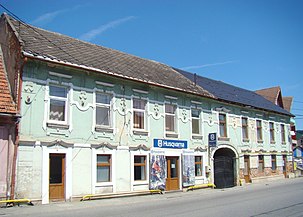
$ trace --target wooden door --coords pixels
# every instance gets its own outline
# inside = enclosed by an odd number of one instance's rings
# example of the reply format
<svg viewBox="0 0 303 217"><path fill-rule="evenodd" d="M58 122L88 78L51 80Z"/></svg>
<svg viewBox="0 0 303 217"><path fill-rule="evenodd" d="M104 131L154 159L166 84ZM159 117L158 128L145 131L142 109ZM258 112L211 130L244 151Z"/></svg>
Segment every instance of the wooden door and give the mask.
<svg viewBox="0 0 303 217"><path fill-rule="evenodd" d="M251 182L250 177L250 169L249 156L245 155L244 158L244 178L246 183L247 183Z"/></svg>
<svg viewBox="0 0 303 217"><path fill-rule="evenodd" d="M283 155L283 173L285 177L286 179L287 177L287 156L285 155Z"/></svg>
<svg viewBox="0 0 303 217"><path fill-rule="evenodd" d="M50 154L49 159L49 175L50 173L49 180L49 199L52 200L60 200L65 198L65 154Z"/></svg>
<svg viewBox="0 0 303 217"><path fill-rule="evenodd" d="M168 191L175 190L179 190L179 157L168 157L166 158L167 162L167 173L166 186L166 190Z"/></svg>

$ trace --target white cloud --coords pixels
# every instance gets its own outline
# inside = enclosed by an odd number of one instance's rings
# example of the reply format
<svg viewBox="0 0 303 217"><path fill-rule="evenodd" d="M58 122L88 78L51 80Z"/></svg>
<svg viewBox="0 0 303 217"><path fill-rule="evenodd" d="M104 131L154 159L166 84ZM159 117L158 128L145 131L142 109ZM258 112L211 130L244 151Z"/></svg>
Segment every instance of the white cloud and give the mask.
<svg viewBox="0 0 303 217"><path fill-rule="evenodd" d="M196 69L209 67L221 65L229 64L237 62L238 61L226 61L224 62L212 63L210 64L196 65L183 67L180 69L185 70Z"/></svg>
<svg viewBox="0 0 303 217"><path fill-rule="evenodd" d="M91 30L86 33L82 34L79 38L81 40L89 41L93 40L96 36L101 34L111 28L114 28L122 24L135 18L134 16L129 16L127 17L112 21L106 24L100 26L100 27Z"/></svg>
<svg viewBox="0 0 303 217"><path fill-rule="evenodd" d="M82 7L86 5L77 5L73 7L68 9L63 9L51 12L46 13L40 16L34 20L30 22L31 24L36 25L44 25L52 21L58 16L65 13L73 10L77 10L77 9Z"/></svg>

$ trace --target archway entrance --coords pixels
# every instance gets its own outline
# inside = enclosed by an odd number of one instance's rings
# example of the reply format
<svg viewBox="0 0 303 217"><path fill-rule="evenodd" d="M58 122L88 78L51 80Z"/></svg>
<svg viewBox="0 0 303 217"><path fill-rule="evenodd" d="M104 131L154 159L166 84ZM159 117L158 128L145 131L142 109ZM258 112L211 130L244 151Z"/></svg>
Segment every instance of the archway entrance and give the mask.
<svg viewBox="0 0 303 217"><path fill-rule="evenodd" d="M235 158L235 154L231 149L227 148L223 148L216 150L216 151L214 155L214 184L215 184L217 188L223 188L234 187L236 182L235 170L236 166L235 165L236 163Z"/></svg>

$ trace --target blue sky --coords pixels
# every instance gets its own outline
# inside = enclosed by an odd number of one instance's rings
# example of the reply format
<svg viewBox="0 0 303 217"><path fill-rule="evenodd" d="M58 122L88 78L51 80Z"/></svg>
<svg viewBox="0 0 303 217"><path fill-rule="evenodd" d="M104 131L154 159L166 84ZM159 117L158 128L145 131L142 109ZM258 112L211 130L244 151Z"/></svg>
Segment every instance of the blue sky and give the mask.
<svg viewBox="0 0 303 217"><path fill-rule="evenodd" d="M52 31L67 35L96 44L115 49L141 57L157 61L210 78L228 83L245 89L254 90L277 86L282 87L282 96L294 96L292 113L298 115L296 119L297 129L303 129L303 86L302 82L303 68L303 0L297 0L199 0L109 0L91 0L55 1L22 0L8 1L0 0L0 3L6 7L27 23ZM5 12L1 7L0 12Z"/></svg>

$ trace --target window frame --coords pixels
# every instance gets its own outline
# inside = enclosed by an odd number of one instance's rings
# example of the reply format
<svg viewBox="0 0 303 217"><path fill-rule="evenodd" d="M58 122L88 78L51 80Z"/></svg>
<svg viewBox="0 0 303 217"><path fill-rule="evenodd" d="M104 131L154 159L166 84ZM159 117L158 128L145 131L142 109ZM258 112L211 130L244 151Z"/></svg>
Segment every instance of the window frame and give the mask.
<svg viewBox="0 0 303 217"><path fill-rule="evenodd" d="M277 171L277 164L276 155L271 155L271 165L272 163L271 168L273 173L276 173Z"/></svg>
<svg viewBox="0 0 303 217"><path fill-rule="evenodd" d="M256 129L257 133L256 131L257 135L257 142L262 143L263 141L263 134L262 130L263 132L262 120L256 120ZM260 123L260 125L257 124ZM260 134L260 139L259 137Z"/></svg>
<svg viewBox="0 0 303 217"><path fill-rule="evenodd" d="M219 136L223 138L227 138L228 137L227 132L227 114L225 113L218 113L219 130ZM224 132L222 133L224 133L222 136L221 127L223 125ZM224 121L221 121L220 116L223 116L224 117Z"/></svg>
<svg viewBox="0 0 303 217"><path fill-rule="evenodd" d="M100 128L111 129L113 128L113 116L112 107L113 97L114 97L112 93L103 92L99 91L96 91L95 94L94 99L95 97L95 115L94 119L96 128ZM108 116L109 125L105 125L99 124L97 122L97 109L99 108L107 108L109 111L109 118ZM109 104L101 103L97 102L97 95L106 95L110 97L110 101Z"/></svg>
<svg viewBox="0 0 303 217"><path fill-rule="evenodd" d="M242 134L242 139L244 142L248 142L249 140L249 133L248 126L249 128L248 119L247 117L243 117L241 118ZM245 119L246 123L244 124L243 122ZM246 134L246 137L244 137L244 134Z"/></svg>
<svg viewBox="0 0 303 217"><path fill-rule="evenodd" d="M201 109L197 108L191 108L191 131L192 135L197 136L201 136L202 134L202 130L201 117L201 113L202 113ZM193 125L194 121L198 121L198 133L194 133L193 131L194 129ZM197 111L198 113L198 117L193 117L193 111Z"/></svg>
<svg viewBox="0 0 303 217"><path fill-rule="evenodd" d="M177 134L177 105L170 103L165 103L164 107L165 117L165 132L168 133ZM174 117L172 118L173 122L173 126L175 128L171 131L172 130L167 130L167 118L169 117ZM172 106L174 110L174 113L167 113L166 106Z"/></svg>
<svg viewBox="0 0 303 217"><path fill-rule="evenodd" d="M69 122L69 115L70 107L69 109L70 87L67 85L62 85L54 83L48 83L48 92L47 96L48 100L47 115L47 123L49 123L61 125L67 125ZM55 100L64 102L64 107L65 105L64 112L64 121L54 120L50 119L51 107L51 100ZM64 88L66 92L66 97L62 97L54 96L51 95L51 87L55 87Z"/></svg>
<svg viewBox="0 0 303 217"><path fill-rule="evenodd" d="M269 129L270 143L273 144L275 143L275 131L274 122L269 122Z"/></svg>
<svg viewBox="0 0 303 217"><path fill-rule="evenodd" d="M148 100L146 99L134 97L132 100L132 111L133 109L132 118L132 126L134 131L147 131L148 122L147 117ZM137 113L143 113L143 128L137 127L135 127L135 113L139 112ZM144 109L136 108L134 108L135 105L134 100L143 101L145 102Z"/></svg>
<svg viewBox="0 0 303 217"><path fill-rule="evenodd" d="M203 175L203 156L201 155L196 155L194 156L195 162L195 177L202 177ZM202 175L197 175L197 168L196 170L197 165L200 165L201 170L200 173ZM196 158L200 158L200 161L196 161Z"/></svg>
<svg viewBox="0 0 303 217"><path fill-rule="evenodd" d="M281 142L282 144L286 144L286 136L285 125L284 124L280 124L281 132Z"/></svg>
<svg viewBox="0 0 303 217"><path fill-rule="evenodd" d="M146 155L134 154L133 159L134 163L133 164L133 172L134 170L133 175L134 173L133 177L133 181L136 182L140 182L147 181L147 157ZM135 167L142 167L144 168L143 172L144 170L144 179L136 179L136 171ZM135 158L137 157L144 157L144 162L142 163L136 163Z"/></svg>
<svg viewBox="0 0 303 217"><path fill-rule="evenodd" d="M97 184L100 184L112 182L113 178L112 171L112 158L113 158L112 154L96 154L96 180L95 180ZM108 177L109 175L109 180L105 181L98 181L98 169L99 165L101 167L109 167L109 172ZM98 163L98 156L109 156L109 161L106 163Z"/></svg>

